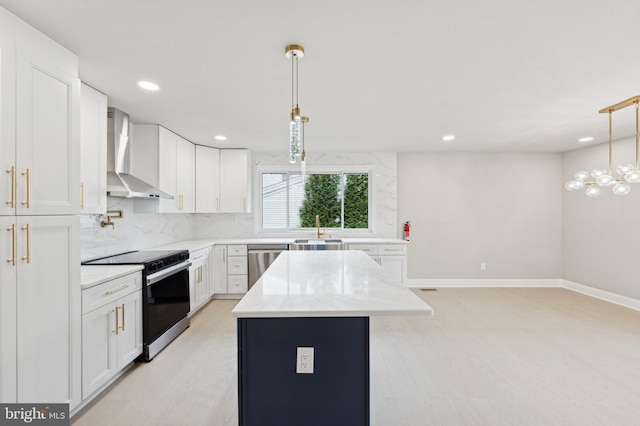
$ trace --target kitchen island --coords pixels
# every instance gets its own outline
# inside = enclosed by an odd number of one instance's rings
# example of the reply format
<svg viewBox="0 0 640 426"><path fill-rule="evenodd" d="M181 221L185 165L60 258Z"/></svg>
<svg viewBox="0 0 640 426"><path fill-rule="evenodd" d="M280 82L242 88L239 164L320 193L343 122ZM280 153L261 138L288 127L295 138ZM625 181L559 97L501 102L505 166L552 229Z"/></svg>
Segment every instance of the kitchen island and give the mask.
<svg viewBox="0 0 640 426"><path fill-rule="evenodd" d="M369 317L383 315L433 315L432 308L404 286L386 274L382 268L365 253L358 251L296 251L282 253L232 311L238 319L238 355L239 421L241 425L265 424L346 425L369 425Z"/></svg>

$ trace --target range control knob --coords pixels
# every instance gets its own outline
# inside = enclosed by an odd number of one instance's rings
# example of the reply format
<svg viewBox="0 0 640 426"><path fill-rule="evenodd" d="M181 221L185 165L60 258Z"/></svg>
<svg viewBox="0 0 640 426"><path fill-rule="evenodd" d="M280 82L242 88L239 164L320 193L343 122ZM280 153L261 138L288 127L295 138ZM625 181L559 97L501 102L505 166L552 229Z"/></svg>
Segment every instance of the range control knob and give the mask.
<svg viewBox="0 0 640 426"><path fill-rule="evenodd" d="M154 262L149 265L149 270L152 272L157 271L158 267L158 264L155 262Z"/></svg>
<svg viewBox="0 0 640 426"><path fill-rule="evenodd" d="M189 258L189 254L187 253L181 253L180 256L180 260L187 260Z"/></svg>
<svg viewBox="0 0 640 426"><path fill-rule="evenodd" d="M164 261L161 260L157 262L159 270L160 268L161 270L164 266Z"/></svg>

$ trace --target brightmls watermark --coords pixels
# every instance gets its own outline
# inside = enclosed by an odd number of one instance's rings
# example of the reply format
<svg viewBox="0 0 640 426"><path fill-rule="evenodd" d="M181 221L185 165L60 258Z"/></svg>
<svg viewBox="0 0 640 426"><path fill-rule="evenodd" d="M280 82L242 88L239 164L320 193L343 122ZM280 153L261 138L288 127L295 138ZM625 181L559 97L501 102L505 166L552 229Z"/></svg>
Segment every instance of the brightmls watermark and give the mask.
<svg viewBox="0 0 640 426"><path fill-rule="evenodd" d="M0 404L0 426L11 425L11 426L18 425L57 426L70 426L69 411L69 404L58 403L54 404L38 404L16 403L10 404Z"/></svg>

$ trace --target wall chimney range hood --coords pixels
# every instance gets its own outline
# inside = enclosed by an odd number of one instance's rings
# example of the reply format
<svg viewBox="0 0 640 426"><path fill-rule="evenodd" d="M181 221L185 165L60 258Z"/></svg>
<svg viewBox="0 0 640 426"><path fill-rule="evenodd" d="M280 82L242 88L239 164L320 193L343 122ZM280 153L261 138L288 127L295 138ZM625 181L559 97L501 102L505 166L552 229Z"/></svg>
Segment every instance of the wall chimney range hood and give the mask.
<svg viewBox="0 0 640 426"><path fill-rule="evenodd" d="M130 155L129 116L122 111L115 108L108 107L107 134L107 196L116 197L131 197L153 199L163 198L164 199L173 199L174 196L166 193L157 188L130 174Z"/></svg>

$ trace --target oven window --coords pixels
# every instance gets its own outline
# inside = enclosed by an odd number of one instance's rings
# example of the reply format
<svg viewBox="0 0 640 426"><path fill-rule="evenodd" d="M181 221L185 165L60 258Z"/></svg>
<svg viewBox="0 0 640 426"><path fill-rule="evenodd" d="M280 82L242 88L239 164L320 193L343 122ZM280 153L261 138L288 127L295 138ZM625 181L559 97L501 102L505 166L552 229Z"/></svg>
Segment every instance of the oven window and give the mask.
<svg viewBox="0 0 640 426"><path fill-rule="evenodd" d="M190 308L189 285L189 273L187 268L169 276L151 285L146 287L146 317L144 335L145 344L149 344L182 319L187 316Z"/></svg>

